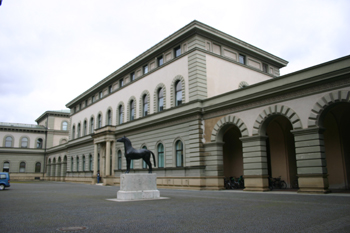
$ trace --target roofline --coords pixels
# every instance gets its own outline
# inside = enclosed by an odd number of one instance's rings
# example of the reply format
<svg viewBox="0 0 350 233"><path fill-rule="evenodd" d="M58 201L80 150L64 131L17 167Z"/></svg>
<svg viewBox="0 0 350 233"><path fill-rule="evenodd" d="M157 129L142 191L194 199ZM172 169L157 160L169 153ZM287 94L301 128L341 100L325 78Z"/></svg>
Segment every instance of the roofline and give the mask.
<svg viewBox="0 0 350 233"><path fill-rule="evenodd" d="M64 116L68 116L68 117L70 116L70 112L59 111L60 110L56 111L55 111L50 110L46 111L34 121L38 123L42 120L42 119L48 115ZM67 111L69 111L68 109Z"/></svg>
<svg viewBox="0 0 350 233"><path fill-rule="evenodd" d="M207 25L196 20L194 20L185 26L164 39L150 48L115 71L100 81L78 96L66 104L66 107L69 108L84 97L88 95L92 94L93 90L99 88L109 82L118 75L125 71L143 59L149 56L154 53L161 48L169 44L175 40L185 36L188 37L195 34L209 34L219 39L224 40L227 42L240 47L245 50L257 54L266 58L269 60L273 61L276 66L280 68L285 66L289 63L287 61L252 45L223 32Z"/></svg>

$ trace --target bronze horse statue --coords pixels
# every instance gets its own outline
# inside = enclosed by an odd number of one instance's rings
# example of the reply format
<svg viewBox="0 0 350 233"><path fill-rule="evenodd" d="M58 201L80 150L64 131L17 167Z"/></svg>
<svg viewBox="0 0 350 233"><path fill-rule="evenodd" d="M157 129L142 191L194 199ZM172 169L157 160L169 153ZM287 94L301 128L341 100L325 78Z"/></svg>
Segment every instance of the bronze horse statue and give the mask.
<svg viewBox="0 0 350 233"><path fill-rule="evenodd" d="M130 166L131 160L143 159L148 166L149 168L149 173L152 173L152 165L150 161L151 153L153 156L154 166L156 166L155 156L153 152L147 149L134 149L132 146L131 142L128 138L124 136L124 137L117 139L117 142L122 142L124 143L126 162L127 160L127 169L125 173L129 173L130 171Z"/></svg>

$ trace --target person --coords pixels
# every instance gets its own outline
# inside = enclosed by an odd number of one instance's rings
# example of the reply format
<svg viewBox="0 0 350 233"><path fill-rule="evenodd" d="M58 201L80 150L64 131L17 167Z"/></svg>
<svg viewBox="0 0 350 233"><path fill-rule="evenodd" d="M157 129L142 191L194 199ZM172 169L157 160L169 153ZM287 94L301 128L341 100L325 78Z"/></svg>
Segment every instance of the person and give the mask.
<svg viewBox="0 0 350 233"><path fill-rule="evenodd" d="M100 173L98 169L97 176L97 183L101 182L100 181Z"/></svg>

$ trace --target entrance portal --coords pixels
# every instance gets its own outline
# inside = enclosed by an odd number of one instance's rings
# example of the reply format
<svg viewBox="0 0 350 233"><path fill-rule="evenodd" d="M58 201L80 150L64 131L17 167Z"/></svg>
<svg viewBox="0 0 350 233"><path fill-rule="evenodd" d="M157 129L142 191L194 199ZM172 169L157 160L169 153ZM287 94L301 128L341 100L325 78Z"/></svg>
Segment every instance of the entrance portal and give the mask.
<svg viewBox="0 0 350 233"><path fill-rule="evenodd" d="M323 120L323 126L325 129L324 136L325 146L325 150L327 165L328 176L329 186L330 189L349 189L350 187L349 180L350 182L350 112L350 103L339 103L330 106L326 111Z"/></svg>
<svg viewBox="0 0 350 233"><path fill-rule="evenodd" d="M295 152L294 135L290 132L293 128L291 123L286 117L282 116L275 116L270 119L267 125L266 129L266 133L268 137L266 141L267 152L268 174L270 177L277 178L281 176L281 179L287 183L287 187L292 187L293 183L296 181L297 177L296 159Z"/></svg>
<svg viewBox="0 0 350 233"><path fill-rule="evenodd" d="M241 137L241 133L240 131L236 126L230 125L226 130L224 133L223 140L224 143L223 148L223 156L224 172L224 176L227 177L233 177L237 178L243 175L243 164L242 147L242 143L239 138Z"/></svg>

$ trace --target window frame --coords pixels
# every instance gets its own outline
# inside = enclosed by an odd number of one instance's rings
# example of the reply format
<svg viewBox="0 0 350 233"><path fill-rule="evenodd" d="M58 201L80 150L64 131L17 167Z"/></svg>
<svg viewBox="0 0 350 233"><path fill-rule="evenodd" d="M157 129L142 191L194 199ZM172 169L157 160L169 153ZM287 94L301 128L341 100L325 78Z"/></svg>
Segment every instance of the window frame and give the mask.
<svg viewBox="0 0 350 233"><path fill-rule="evenodd" d="M157 63L158 67L162 66L164 63L163 55L162 55L158 57L157 58Z"/></svg>
<svg viewBox="0 0 350 233"><path fill-rule="evenodd" d="M246 56L242 54L239 54L239 63L244 64L242 65L246 65Z"/></svg>
<svg viewBox="0 0 350 233"><path fill-rule="evenodd" d="M180 56L181 56L181 46L180 45L174 48L174 58L176 58ZM179 50L179 54L177 53Z"/></svg>

